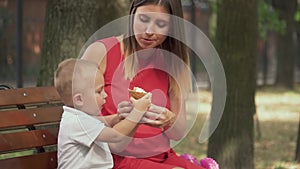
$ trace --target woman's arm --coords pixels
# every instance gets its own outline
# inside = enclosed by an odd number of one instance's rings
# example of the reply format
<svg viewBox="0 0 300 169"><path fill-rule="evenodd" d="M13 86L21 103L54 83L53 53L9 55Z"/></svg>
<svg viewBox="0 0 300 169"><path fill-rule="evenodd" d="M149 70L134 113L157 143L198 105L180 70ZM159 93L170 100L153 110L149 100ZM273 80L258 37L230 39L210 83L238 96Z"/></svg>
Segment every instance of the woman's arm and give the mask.
<svg viewBox="0 0 300 169"><path fill-rule="evenodd" d="M166 110L169 114L173 114L172 113L176 115L176 119L174 123L173 124L169 124L170 127L164 128L165 129L165 133L170 139L178 141L179 140L184 136L186 128L186 113L184 101L181 98L173 96L174 97L170 97L170 110ZM173 115L168 115L171 116Z"/></svg>

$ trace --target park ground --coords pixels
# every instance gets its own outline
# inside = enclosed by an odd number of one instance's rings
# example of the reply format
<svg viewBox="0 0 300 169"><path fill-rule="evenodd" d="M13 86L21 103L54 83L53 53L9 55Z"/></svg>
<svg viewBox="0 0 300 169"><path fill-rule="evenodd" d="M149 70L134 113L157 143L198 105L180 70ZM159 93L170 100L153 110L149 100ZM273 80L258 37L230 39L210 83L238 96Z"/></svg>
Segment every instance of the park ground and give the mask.
<svg viewBox="0 0 300 169"><path fill-rule="evenodd" d="M258 120L255 120L255 159L254 161L256 169L300 169L300 163L294 162L298 129L300 109L300 87L298 84L294 90L279 89L274 87L258 88L256 94L256 109ZM211 95L210 91L201 90L199 93L200 104L197 115L197 119L187 136L179 143L174 147L178 154L188 153L193 155L199 159L206 157L207 141L200 144L198 138L209 111L210 111ZM192 102L196 99L195 98L191 98ZM261 134L259 137L259 130ZM258 128L258 123L260 130Z"/></svg>

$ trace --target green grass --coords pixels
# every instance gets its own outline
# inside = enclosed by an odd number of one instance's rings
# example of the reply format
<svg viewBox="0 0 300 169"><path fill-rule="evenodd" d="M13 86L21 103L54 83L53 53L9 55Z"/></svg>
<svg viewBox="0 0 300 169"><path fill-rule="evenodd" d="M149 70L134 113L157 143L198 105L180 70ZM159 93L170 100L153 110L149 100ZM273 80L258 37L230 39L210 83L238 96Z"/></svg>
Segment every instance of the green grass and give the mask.
<svg viewBox="0 0 300 169"><path fill-rule="evenodd" d="M12 153L2 154L0 154L0 160L5 159L16 157L24 156L28 155L32 155L34 152L34 150L24 150L26 151Z"/></svg>
<svg viewBox="0 0 300 169"><path fill-rule="evenodd" d="M297 86L295 90L290 90L274 88L266 88L258 89L256 93L256 107L261 133L261 139L255 138L255 169L296 169L300 168L300 164L294 162L295 155L297 134L299 121L300 105L300 86ZM200 96L201 107L198 114L197 119L188 135L174 148L178 154L188 153L193 155L200 159L206 156L207 142L201 143L203 144L198 143L198 137L207 114L210 110L211 97L211 93L207 91L201 91ZM257 128L255 128L256 133L257 135Z"/></svg>

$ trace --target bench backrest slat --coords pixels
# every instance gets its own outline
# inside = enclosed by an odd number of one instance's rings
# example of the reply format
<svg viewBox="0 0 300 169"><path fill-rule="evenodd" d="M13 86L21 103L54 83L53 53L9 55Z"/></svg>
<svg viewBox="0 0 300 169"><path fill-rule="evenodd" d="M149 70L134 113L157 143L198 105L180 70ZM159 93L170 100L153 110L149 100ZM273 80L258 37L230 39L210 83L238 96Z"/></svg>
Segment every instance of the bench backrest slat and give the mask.
<svg viewBox="0 0 300 169"><path fill-rule="evenodd" d="M58 93L54 87L34 87L32 88L24 88L8 90L0 90L0 106L4 106L15 105L23 104L42 103L46 103L56 101L61 101L60 97Z"/></svg>
<svg viewBox="0 0 300 169"><path fill-rule="evenodd" d="M40 169L57 168L57 153L56 149L59 124L63 112L61 99L58 93L54 87L34 87L30 88L24 88L0 90L0 168L29 169L37 168Z"/></svg>
<svg viewBox="0 0 300 169"><path fill-rule="evenodd" d="M13 127L23 126L39 124L57 122L59 122L63 111L62 106L56 106L52 107L46 107L38 108L26 109L16 110L2 111L0 115L0 129L4 128Z"/></svg>
<svg viewBox="0 0 300 169"><path fill-rule="evenodd" d="M1 161L1 168L6 169L53 169L57 167L57 157L56 152L45 152L47 153L42 153L30 156L26 156L17 158L13 158L4 160Z"/></svg>
<svg viewBox="0 0 300 169"><path fill-rule="evenodd" d="M5 153L16 150L28 149L32 148L39 147L56 144L57 142L57 134L58 129L56 127L56 129L52 131L57 131L55 132L51 132L48 130L37 130L27 131L12 133L1 134L0 137L0 143L1 141L0 148L0 153Z"/></svg>

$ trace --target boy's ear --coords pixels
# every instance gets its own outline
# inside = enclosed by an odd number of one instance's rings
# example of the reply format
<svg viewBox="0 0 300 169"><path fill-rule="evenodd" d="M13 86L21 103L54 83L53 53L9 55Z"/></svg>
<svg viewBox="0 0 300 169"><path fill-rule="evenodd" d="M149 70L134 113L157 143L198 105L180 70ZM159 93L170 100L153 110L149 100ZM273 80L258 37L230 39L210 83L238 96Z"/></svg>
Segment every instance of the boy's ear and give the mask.
<svg viewBox="0 0 300 169"><path fill-rule="evenodd" d="M73 103L75 108L78 107L79 107L83 106L83 102L82 95L81 93L75 93L77 94L73 95Z"/></svg>

